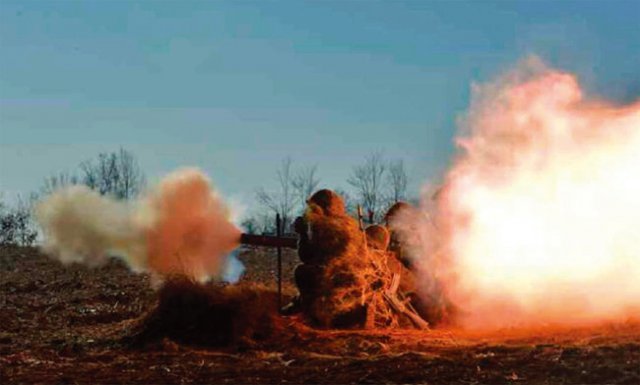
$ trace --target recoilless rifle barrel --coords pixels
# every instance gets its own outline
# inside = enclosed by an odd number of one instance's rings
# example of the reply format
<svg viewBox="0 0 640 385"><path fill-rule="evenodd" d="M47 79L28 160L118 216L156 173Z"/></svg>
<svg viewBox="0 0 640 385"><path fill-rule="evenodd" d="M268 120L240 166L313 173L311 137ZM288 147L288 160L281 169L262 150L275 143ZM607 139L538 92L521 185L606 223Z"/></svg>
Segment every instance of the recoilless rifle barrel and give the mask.
<svg viewBox="0 0 640 385"><path fill-rule="evenodd" d="M282 237L267 235L259 235L242 233L240 239L240 243L246 245L258 246L273 247L281 247L295 249L297 248L297 238L293 237Z"/></svg>

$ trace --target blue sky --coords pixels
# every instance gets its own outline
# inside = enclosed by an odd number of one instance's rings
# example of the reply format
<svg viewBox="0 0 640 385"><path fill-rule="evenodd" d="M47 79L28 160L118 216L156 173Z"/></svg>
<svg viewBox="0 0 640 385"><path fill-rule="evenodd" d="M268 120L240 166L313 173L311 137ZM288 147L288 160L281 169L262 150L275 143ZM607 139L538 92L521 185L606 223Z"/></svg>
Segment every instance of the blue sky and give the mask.
<svg viewBox="0 0 640 385"><path fill-rule="evenodd" d="M0 6L0 190L10 197L37 189L45 176L64 170L74 171L81 161L122 146L134 152L151 181L180 166L198 166L207 172L224 193L250 203L257 186L273 187L274 171L283 157L290 156L300 165L317 164L324 187L344 187L351 167L373 151L383 151L388 159L403 158L408 166L413 194L425 181L435 181L452 156L456 117L466 109L471 82L486 81L533 53L553 65L577 73L591 93L625 103L640 96L640 1L414 2L184 2L1 1Z"/></svg>

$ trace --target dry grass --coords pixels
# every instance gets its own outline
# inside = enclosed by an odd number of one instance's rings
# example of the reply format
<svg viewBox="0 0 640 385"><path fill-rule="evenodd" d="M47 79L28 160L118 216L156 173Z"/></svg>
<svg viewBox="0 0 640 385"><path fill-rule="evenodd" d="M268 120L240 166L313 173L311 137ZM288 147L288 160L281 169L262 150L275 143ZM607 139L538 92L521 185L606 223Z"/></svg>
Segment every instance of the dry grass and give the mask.
<svg viewBox="0 0 640 385"><path fill-rule="evenodd" d="M181 277L174 277L163 284L158 293L158 301L155 307L134 327L133 342L137 346L160 341L165 338L181 343L197 346L218 347L244 344L248 345L276 338L282 330L281 323L277 311L277 294L258 284L232 285L202 285Z"/></svg>
<svg viewBox="0 0 640 385"><path fill-rule="evenodd" d="M255 343L203 348L198 340L194 344L178 342L168 337L132 350L125 337L131 335L144 317L155 309L158 297L150 288L147 276L130 273L122 264L114 262L98 269L90 269L80 266L65 267L30 248L0 248L0 380L1 384L22 383L154 383L227 383L231 384L308 383L343 384L368 383L424 383L435 384L468 383L587 384L640 384L640 323L626 322L574 329L506 330L483 334L452 330L430 330L382 329L350 331L318 330L307 327L296 317L279 317L283 332L273 341L256 338ZM254 270L276 265L268 256L265 264L247 265L249 276L271 278L271 272ZM254 255L240 255L246 261L260 258Z"/></svg>

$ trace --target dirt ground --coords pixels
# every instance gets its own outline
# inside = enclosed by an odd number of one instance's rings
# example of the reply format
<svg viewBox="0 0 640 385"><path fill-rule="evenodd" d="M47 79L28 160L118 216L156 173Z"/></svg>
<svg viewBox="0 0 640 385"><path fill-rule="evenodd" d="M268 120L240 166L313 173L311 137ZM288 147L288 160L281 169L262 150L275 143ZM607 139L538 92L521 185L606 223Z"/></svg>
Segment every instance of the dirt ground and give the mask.
<svg viewBox="0 0 640 385"><path fill-rule="evenodd" d="M280 345L260 346L245 345L214 350L182 345L168 339L144 348L133 348L126 341L133 325L154 307L155 297L147 276L130 273L122 264L115 261L105 266L93 269L80 266L63 266L30 248L0 247L0 383L276 383L426 383L431 384L466 383L599 384L609 383L640 384L640 324L632 322L602 325L585 329L502 330L489 335L450 330L438 330L423 332L408 330L344 331L319 331L308 328L295 318L283 318L289 336ZM247 249L240 256L248 267L244 280L263 282L275 288L275 253L271 250ZM290 277L295 263L294 253L286 252L284 264L285 277ZM288 280L284 287L287 294L293 293L293 287Z"/></svg>

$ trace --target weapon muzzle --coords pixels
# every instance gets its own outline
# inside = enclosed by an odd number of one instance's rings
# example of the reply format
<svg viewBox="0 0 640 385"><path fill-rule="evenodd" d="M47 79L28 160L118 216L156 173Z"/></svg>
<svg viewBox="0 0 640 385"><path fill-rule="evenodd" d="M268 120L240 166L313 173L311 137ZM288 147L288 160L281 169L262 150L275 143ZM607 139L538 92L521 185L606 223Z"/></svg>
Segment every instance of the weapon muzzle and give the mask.
<svg viewBox="0 0 640 385"><path fill-rule="evenodd" d="M240 239L240 243L246 245L258 246L271 247L280 247L296 249L297 247L297 238L293 237L282 237L266 235L259 235L242 233Z"/></svg>

